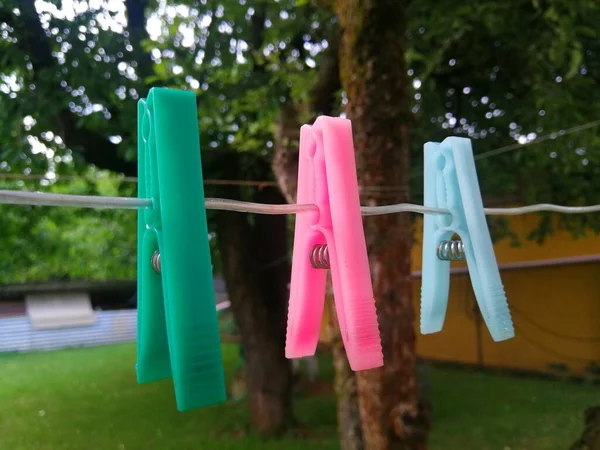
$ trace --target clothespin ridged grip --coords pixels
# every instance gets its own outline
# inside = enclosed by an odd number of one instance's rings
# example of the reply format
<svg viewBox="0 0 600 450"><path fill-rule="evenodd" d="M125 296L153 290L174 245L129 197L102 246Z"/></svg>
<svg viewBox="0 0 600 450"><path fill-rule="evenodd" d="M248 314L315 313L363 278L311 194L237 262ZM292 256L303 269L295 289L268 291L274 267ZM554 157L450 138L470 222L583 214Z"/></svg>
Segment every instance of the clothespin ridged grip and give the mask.
<svg viewBox="0 0 600 450"><path fill-rule="evenodd" d="M152 199L152 208L138 210L138 352L137 375L139 384L173 377L178 410L183 411L224 401L226 396L212 273L204 197L196 100L194 93L154 87L138 104L138 197ZM151 265L152 254L158 250L161 256L161 273L156 273Z"/></svg>

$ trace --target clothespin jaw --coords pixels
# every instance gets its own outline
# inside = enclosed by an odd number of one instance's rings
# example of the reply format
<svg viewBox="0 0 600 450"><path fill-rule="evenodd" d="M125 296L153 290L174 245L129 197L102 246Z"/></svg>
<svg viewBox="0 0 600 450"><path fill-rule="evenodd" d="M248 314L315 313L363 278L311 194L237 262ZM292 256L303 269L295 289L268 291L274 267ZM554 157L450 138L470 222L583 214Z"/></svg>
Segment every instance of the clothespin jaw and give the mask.
<svg viewBox="0 0 600 450"><path fill-rule="evenodd" d="M449 137L441 143L426 143L424 149L424 205L428 207L449 209L450 215L424 215L422 287L421 298L421 333L428 334L440 331L444 322L449 292L450 272L450 260L440 260L438 250L442 244L457 234L462 242L472 284L479 308L492 337L496 341L502 341L514 337L514 330L490 235L485 216L470 139L454 137Z"/></svg>
<svg viewBox="0 0 600 450"><path fill-rule="evenodd" d="M138 360L136 368L139 384L173 377L178 410L183 411L225 401L226 395L219 332L216 311L204 197L196 100L192 92L153 88L146 99L138 102L138 197L152 199L152 208L138 210ZM160 274L153 268L152 259L160 254Z"/></svg>
<svg viewBox="0 0 600 450"><path fill-rule="evenodd" d="M309 257L316 247L327 245L332 277L336 309L343 341L351 368L356 371L383 366L383 359L360 208L351 124L349 120L323 116L317 119L312 127L307 125L301 127L297 200L299 204L316 204L318 211L302 213L296 216L286 347L286 358L299 358L315 354L318 341L324 304L326 284L326 270L312 266Z"/></svg>

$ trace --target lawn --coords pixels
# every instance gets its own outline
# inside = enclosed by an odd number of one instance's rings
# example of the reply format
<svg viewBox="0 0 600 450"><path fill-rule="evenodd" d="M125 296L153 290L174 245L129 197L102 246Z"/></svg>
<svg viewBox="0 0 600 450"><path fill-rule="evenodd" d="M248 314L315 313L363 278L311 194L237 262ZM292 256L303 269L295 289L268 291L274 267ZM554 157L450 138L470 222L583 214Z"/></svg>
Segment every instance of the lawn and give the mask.
<svg viewBox="0 0 600 450"><path fill-rule="evenodd" d="M312 450L337 448L335 399L328 394L297 398L295 405L297 414L308 434L303 440L296 434L280 439L262 440L248 431L248 414L245 405L231 403L186 413L176 412L172 388L169 381L137 386L134 372L135 346L128 344L94 348L19 355L0 355L0 450L127 450L280 449L291 450L308 448ZM430 448L434 450L552 450L567 449L581 430L582 410L594 402L600 402L600 387L588 385L478 373L455 369L429 368L428 373L429 395L434 403L434 425ZM236 346L224 345L227 375L231 375L238 361ZM331 367L325 367L323 377L331 376Z"/></svg>

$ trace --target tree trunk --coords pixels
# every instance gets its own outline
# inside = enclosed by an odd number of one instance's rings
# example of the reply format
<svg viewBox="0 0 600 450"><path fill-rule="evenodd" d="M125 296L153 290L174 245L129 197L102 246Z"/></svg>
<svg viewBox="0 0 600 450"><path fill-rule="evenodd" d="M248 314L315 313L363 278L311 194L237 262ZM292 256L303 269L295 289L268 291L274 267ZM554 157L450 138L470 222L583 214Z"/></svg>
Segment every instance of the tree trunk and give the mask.
<svg viewBox="0 0 600 450"><path fill-rule="evenodd" d="M336 0L336 10L343 32L340 50L342 84L348 94L347 117L352 120L357 156L357 167L360 185L364 187L363 204L375 205L405 202L409 200L408 191L410 167L408 139L408 125L409 119L406 96L406 72L404 60L404 29L406 0ZM365 221L365 231L369 253L385 361L384 368L357 373L359 401L365 448L381 450L396 449L425 449L429 426L428 415L420 395L416 372L414 317L411 295L410 268L410 255L412 243L412 224L409 214L394 214L374 217Z"/></svg>
<svg viewBox="0 0 600 450"><path fill-rule="evenodd" d="M300 128L301 125L296 107L290 100L283 104L276 123L275 140L274 146L275 150L272 163L272 168L281 191L288 203L296 203L298 175L298 159L299 155L298 151Z"/></svg>
<svg viewBox="0 0 600 450"><path fill-rule="evenodd" d="M332 295L329 295L327 306L329 313L328 335L330 336L330 343L332 352L335 375L335 390L337 398L337 408L338 430L340 438L340 450L364 450L363 438L358 405L358 390L356 377L354 373L350 368L341 337L334 303ZM327 290L331 293L331 288Z"/></svg>
<svg viewBox="0 0 600 450"><path fill-rule="evenodd" d="M600 450L600 406L592 407L586 410L584 414L584 430L581 436L576 443L572 446L570 450Z"/></svg>
<svg viewBox="0 0 600 450"><path fill-rule="evenodd" d="M148 0L125 0L125 5L127 13L127 21L128 25L129 39L132 45L135 58L137 65L136 72L142 80L154 73L154 64L149 52L144 51L142 42L149 39L148 32L146 28L146 9L148 6Z"/></svg>
<svg viewBox="0 0 600 450"><path fill-rule="evenodd" d="M224 275L233 312L239 328L245 359L245 369L252 426L262 434L276 434L285 430L293 420L291 404L292 380L291 365L285 357L285 340L287 315L288 285L290 274L287 250L287 218L283 216L251 216L247 214L218 211L216 215L217 234ZM276 188L266 188L254 193L252 201L268 203L283 203L284 199ZM240 187L235 186L226 188L228 198L241 199ZM228 167L233 167L236 163L229 158Z"/></svg>
<svg viewBox="0 0 600 450"><path fill-rule="evenodd" d="M337 416L341 450L364 450L357 398L357 380L349 365L342 341L331 295L330 282L328 282L328 303L329 313L328 334L332 336L330 344L335 372L335 390L337 398ZM298 109L304 109L288 101L283 105L278 119L275 138L275 152L272 167L281 190L289 203L296 203L298 164L298 145L300 122ZM316 83L310 92L310 107L311 115L333 115L335 111L335 96L340 88L338 47L339 43L339 36L337 33L329 39L329 48L319 69Z"/></svg>

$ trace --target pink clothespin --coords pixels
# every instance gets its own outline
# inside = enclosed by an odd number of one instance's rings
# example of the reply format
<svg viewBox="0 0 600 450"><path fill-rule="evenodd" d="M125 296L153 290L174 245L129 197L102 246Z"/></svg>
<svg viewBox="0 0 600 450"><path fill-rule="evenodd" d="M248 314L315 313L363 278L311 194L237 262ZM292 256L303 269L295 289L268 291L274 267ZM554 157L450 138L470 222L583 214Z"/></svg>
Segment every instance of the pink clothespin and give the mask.
<svg viewBox="0 0 600 450"><path fill-rule="evenodd" d="M301 213L296 216L286 347L286 358L297 358L314 355L318 341L325 297L327 269L331 268L336 310L343 341L352 371L365 370L383 366L383 357L364 235L357 182L351 122L345 119L322 116L315 121L314 126L305 125L301 127L297 200L298 204L316 204L318 211Z"/></svg>

